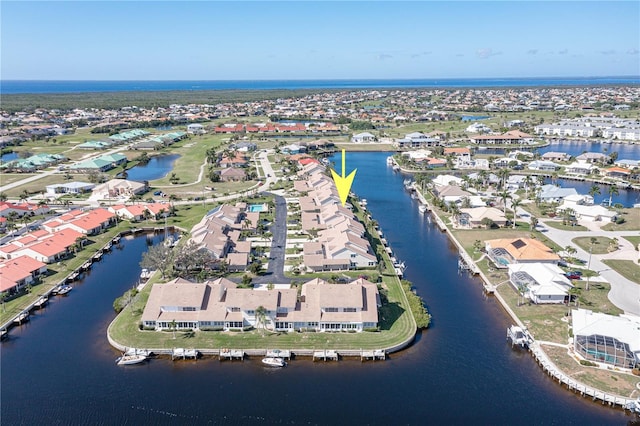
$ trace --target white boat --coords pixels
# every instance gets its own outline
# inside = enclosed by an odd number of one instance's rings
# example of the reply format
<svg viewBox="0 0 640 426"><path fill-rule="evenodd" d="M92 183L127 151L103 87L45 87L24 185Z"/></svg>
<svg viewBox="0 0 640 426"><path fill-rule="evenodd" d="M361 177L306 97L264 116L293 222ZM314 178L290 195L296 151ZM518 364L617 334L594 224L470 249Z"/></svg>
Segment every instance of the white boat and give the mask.
<svg viewBox="0 0 640 426"><path fill-rule="evenodd" d="M2 329L1 331L0 329L0 340L3 340L8 337L8 331L6 329Z"/></svg>
<svg viewBox="0 0 640 426"><path fill-rule="evenodd" d="M143 355L131 355L123 354L122 356L116 359L117 366L118 365L130 365L137 364L143 362L147 359L147 357Z"/></svg>
<svg viewBox="0 0 640 426"><path fill-rule="evenodd" d="M147 280L151 277L152 273L151 271L146 268L144 268L141 270L140 279L143 280Z"/></svg>
<svg viewBox="0 0 640 426"><path fill-rule="evenodd" d="M129 348L128 347L124 353L124 355L130 356L139 355L141 355L147 357L151 356L152 352L146 349Z"/></svg>
<svg viewBox="0 0 640 426"><path fill-rule="evenodd" d="M386 163L388 165L393 165L394 161L393 156L389 156L388 158L387 156Z"/></svg>
<svg viewBox="0 0 640 426"><path fill-rule="evenodd" d="M396 165L395 164L392 168L394 172L395 171L396 172L400 170L400 166Z"/></svg>
<svg viewBox="0 0 640 426"><path fill-rule="evenodd" d="M424 214L427 210L427 206L422 204L420 206L419 204L418 210L419 208L419 212Z"/></svg>
<svg viewBox="0 0 640 426"><path fill-rule="evenodd" d="M63 285L59 287L56 293L56 294L61 295L65 295L73 289L73 287L69 285Z"/></svg>
<svg viewBox="0 0 640 426"><path fill-rule="evenodd" d="M637 398L637 399L626 404L625 408L635 413L640 414L640 397Z"/></svg>
<svg viewBox="0 0 640 426"><path fill-rule="evenodd" d="M282 367L286 366L286 363L284 359L279 357L266 357L262 359L262 363L269 366L274 367Z"/></svg>

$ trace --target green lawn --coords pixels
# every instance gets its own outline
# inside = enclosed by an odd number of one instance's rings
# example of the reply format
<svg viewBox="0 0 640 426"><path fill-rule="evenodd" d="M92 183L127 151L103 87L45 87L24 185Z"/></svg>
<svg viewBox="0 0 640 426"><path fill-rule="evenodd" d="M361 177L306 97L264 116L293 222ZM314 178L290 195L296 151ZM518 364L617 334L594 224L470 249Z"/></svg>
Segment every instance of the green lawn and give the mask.
<svg viewBox="0 0 640 426"><path fill-rule="evenodd" d="M635 283L640 284L640 266L636 262L629 260L625 260L609 259L607 260L603 260L603 264L604 263L626 278Z"/></svg>
<svg viewBox="0 0 640 426"><path fill-rule="evenodd" d="M611 231L630 231L628 230L636 231L640 230L640 209L634 208L627 208L621 210L621 217L624 218L625 222L621 224L610 223L606 225L601 228L602 230Z"/></svg>
<svg viewBox="0 0 640 426"><path fill-rule="evenodd" d="M573 303L569 307L563 304L558 305L529 303L527 299L522 298L510 283L504 283L498 287L497 291L505 300L510 307L529 329L536 340L552 341L557 343L566 344L569 336L568 331L568 324L565 318L570 309L576 308ZM578 306L598 312L603 312L608 314L617 315L623 312L612 304L607 298L610 288L609 283L590 283L590 291L585 291L586 281L573 281L578 297ZM493 277L489 277L493 282Z"/></svg>
<svg viewBox="0 0 640 426"><path fill-rule="evenodd" d="M548 221L544 224L549 227L553 228L566 231L577 232L581 232L588 231L588 228L585 227L581 225L566 225L561 222L553 221Z"/></svg>
<svg viewBox="0 0 640 426"><path fill-rule="evenodd" d="M625 236L623 238L632 243L633 246L637 251L640 244L640 236Z"/></svg>
<svg viewBox="0 0 640 426"><path fill-rule="evenodd" d="M572 242L589 253L590 249L592 254L605 254L610 253L608 249L613 240L609 238L605 237L579 237L572 239ZM595 242L591 245L591 239L594 238Z"/></svg>
<svg viewBox="0 0 640 426"><path fill-rule="evenodd" d="M587 385L594 387L607 393L613 393L617 395L633 398L637 396L636 384L639 382L640 378L632 375L610 370L604 370L593 367L583 366L575 359L567 353L567 349L554 346L543 345L542 348L556 366L569 376Z"/></svg>

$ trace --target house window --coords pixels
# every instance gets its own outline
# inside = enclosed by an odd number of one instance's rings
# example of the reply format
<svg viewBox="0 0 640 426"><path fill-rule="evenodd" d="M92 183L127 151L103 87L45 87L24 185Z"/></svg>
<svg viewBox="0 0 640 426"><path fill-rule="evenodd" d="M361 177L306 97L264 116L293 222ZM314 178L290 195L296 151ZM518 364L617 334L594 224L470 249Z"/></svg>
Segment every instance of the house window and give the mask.
<svg viewBox="0 0 640 426"><path fill-rule="evenodd" d="M351 254L350 257L352 258L356 258L357 255L355 254Z"/></svg>
<svg viewBox="0 0 640 426"><path fill-rule="evenodd" d="M338 308L330 307L328 307L323 310L326 312L338 312Z"/></svg>
<svg viewBox="0 0 640 426"><path fill-rule="evenodd" d="M342 311L347 312L357 312L357 309L355 308L344 308L344 310Z"/></svg>
<svg viewBox="0 0 640 426"><path fill-rule="evenodd" d="M238 307L231 307L231 312L239 312L242 310Z"/></svg>
<svg viewBox="0 0 640 426"><path fill-rule="evenodd" d="M183 307L182 311L187 311L191 312L196 311L196 308L194 307Z"/></svg>
<svg viewBox="0 0 640 426"><path fill-rule="evenodd" d="M255 313L255 311L253 310L247 310L247 314L250 315L254 315Z"/></svg>

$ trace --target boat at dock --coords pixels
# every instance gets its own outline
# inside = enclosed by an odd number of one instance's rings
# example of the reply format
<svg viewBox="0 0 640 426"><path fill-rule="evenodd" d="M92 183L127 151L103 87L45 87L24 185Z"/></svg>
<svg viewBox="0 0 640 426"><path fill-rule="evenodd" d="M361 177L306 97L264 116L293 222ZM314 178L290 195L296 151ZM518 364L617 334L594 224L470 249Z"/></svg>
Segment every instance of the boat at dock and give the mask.
<svg viewBox="0 0 640 426"><path fill-rule="evenodd" d="M153 272L146 268L144 268L141 270L140 279L141 281L145 281L149 279L151 277L152 273Z"/></svg>
<svg viewBox="0 0 640 426"><path fill-rule="evenodd" d="M124 355L130 356L137 355L141 355L147 357L153 355L153 352L146 349L128 348L124 351Z"/></svg>
<svg viewBox="0 0 640 426"><path fill-rule="evenodd" d="M400 171L400 166L396 165L395 166L394 164L392 168L394 172L396 172Z"/></svg>
<svg viewBox="0 0 640 426"><path fill-rule="evenodd" d="M518 345L524 348L528 347L532 343L533 339L527 330L519 326L515 325L511 325L507 330L507 340L511 341L512 346Z"/></svg>
<svg viewBox="0 0 640 426"><path fill-rule="evenodd" d="M13 320L14 324L19 325L27 321L29 321L29 312L25 311L24 311L21 313Z"/></svg>
<svg viewBox="0 0 640 426"><path fill-rule="evenodd" d="M423 214L427 211L427 206L423 204L420 204L418 208L419 212Z"/></svg>
<svg viewBox="0 0 640 426"><path fill-rule="evenodd" d="M68 285L63 285L59 287L56 292L57 295L65 295L70 292L73 288L72 286Z"/></svg>
<svg viewBox="0 0 640 426"><path fill-rule="evenodd" d="M388 158L387 156L386 163L388 165L393 165L394 163L394 161L393 156L389 156Z"/></svg>
<svg viewBox="0 0 640 426"><path fill-rule="evenodd" d="M91 268L92 264L92 262L90 261L86 261L81 267L82 270L87 270Z"/></svg>
<svg viewBox="0 0 640 426"><path fill-rule="evenodd" d="M286 362L283 358L279 357L264 357L261 362L266 365L272 367L282 367L286 366Z"/></svg>
<svg viewBox="0 0 640 426"><path fill-rule="evenodd" d="M8 333L7 329L4 329L0 330L0 340L3 340L7 338L8 337Z"/></svg>
<svg viewBox="0 0 640 426"><path fill-rule="evenodd" d="M67 277L66 282L70 282L68 283L75 281L79 276L80 275L78 271L74 272Z"/></svg>
<svg viewBox="0 0 640 426"><path fill-rule="evenodd" d="M117 365L129 365L138 364L144 362L147 358L146 356L142 355L134 354L136 355L131 355L123 354L122 356L117 358L116 361Z"/></svg>

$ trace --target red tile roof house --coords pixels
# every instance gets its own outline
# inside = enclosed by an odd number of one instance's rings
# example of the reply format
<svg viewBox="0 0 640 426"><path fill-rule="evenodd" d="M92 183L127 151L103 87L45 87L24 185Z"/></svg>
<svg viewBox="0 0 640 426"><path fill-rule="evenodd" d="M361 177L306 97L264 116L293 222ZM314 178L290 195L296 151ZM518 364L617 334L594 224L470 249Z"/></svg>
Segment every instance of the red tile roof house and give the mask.
<svg viewBox="0 0 640 426"><path fill-rule="evenodd" d="M115 221L116 215L113 213L103 208L100 208L88 211L75 210L56 218L42 224L42 227L50 232L65 229L72 229L87 235L93 235L98 234L112 225Z"/></svg>
<svg viewBox="0 0 640 426"><path fill-rule="evenodd" d="M223 169L219 172L220 180L224 182L237 181L242 181L246 179L247 175L245 171L239 168L233 167Z"/></svg>
<svg viewBox="0 0 640 426"><path fill-rule="evenodd" d="M231 167L242 167L247 165L248 163L245 156L241 153L237 152L233 157L223 157L219 162L219 166L224 168Z"/></svg>
<svg viewBox="0 0 640 426"><path fill-rule="evenodd" d="M50 211L50 208L46 205L39 205L28 203L22 203L0 202L0 217L8 217L11 212L15 212L19 217L26 215L32 216L37 215L44 214Z"/></svg>
<svg viewBox="0 0 640 426"><path fill-rule="evenodd" d="M78 239L84 239L84 235L71 229L51 233L41 230L26 235L0 247L0 257L10 259L25 255L46 263L51 263L66 258L71 247L75 244Z"/></svg>
<svg viewBox="0 0 640 426"><path fill-rule="evenodd" d="M40 275L46 274L48 266L44 263L26 256L21 256L13 259L0 262L0 292L14 293L20 290L23 286L32 284L37 280Z"/></svg>
<svg viewBox="0 0 640 426"><path fill-rule="evenodd" d="M121 218L135 221L139 221L144 219L146 214L152 215L144 204L137 204L135 205L117 205L111 206L107 209Z"/></svg>

